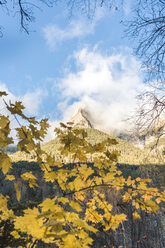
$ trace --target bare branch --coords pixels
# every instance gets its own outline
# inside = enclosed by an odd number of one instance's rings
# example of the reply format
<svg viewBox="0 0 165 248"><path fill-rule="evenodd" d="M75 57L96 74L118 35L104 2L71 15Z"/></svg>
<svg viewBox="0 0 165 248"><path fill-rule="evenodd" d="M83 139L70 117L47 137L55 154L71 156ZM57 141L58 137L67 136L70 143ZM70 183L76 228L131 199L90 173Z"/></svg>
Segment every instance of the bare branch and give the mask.
<svg viewBox="0 0 165 248"><path fill-rule="evenodd" d="M59 2L61 1L57 0L34 0L36 1L28 0L11 0L12 4L13 4L13 8L12 9L7 0L0 0L0 6L6 9L6 12L10 15L13 11L14 8L15 10L15 14L18 14L20 17L20 22L22 30L24 30L28 35L29 33L29 25L30 23L35 21L35 17L34 10L37 8L41 9L41 5L45 5L48 7L52 7ZM117 9L122 9L123 4L123 0L63 0L63 1L66 5L66 9L67 7L71 16L74 10L76 12L80 12L85 15L89 18L93 18L95 14L97 9L102 7L104 6L109 9L114 9L119 10ZM0 35L1 33L1 28L0 30Z"/></svg>
<svg viewBox="0 0 165 248"><path fill-rule="evenodd" d="M150 79L159 79L164 80L165 64L164 53L165 55L165 41L164 43L165 37L165 1L161 0L154 0L156 1L150 0L138 0L134 10L134 16L132 21L125 23L127 26L126 31L126 35L137 42L138 45L134 48L137 55L141 58L143 62L143 66L148 74Z"/></svg>

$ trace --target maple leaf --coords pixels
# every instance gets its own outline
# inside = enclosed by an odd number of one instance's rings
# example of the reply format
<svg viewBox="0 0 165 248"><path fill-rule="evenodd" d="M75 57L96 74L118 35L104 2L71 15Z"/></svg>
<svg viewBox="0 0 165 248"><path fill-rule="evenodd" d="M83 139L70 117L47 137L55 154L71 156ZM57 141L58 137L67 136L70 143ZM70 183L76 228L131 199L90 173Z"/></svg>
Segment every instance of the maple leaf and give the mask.
<svg viewBox="0 0 165 248"><path fill-rule="evenodd" d="M70 206L78 212L82 211L82 209L78 203L73 201L72 200L69 204Z"/></svg>
<svg viewBox="0 0 165 248"><path fill-rule="evenodd" d="M7 175L5 178L5 180L7 180L11 181L15 180L15 176L13 175Z"/></svg>
<svg viewBox="0 0 165 248"><path fill-rule="evenodd" d="M2 172L5 174L9 173L8 172L12 167L11 160L6 153L5 153L1 151L0 152L0 169L2 169Z"/></svg>
<svg viewBox="0 0 165 248"><path fill-rule="evenodd" d="M19 187L17 183L14 183L14 188L15 186L17 200L20 201L21 197L21 195Z"/></svg>
<svg viewBox="0 0 165 248"><path fill-rule="evenodd" d="M137 211L134 211L132 215L133 215L133 219L136 220L137 219L141 219L141 218Z"/></svg>

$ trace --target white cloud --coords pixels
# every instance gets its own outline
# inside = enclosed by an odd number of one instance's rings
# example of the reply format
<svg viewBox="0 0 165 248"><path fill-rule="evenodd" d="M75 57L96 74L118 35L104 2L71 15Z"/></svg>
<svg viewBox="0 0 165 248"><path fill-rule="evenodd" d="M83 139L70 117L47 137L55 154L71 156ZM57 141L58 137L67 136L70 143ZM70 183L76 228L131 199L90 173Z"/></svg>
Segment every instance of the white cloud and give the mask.
<svg viewBox="0 0 165 248"><path fill-rule="evenodd" d="M95 49L91 51L85 48L75 54L74 58L76 62L77 69L77 73L69 72L61 81L60 88L65 101L60 104L59 105L64 113L64 120L68 121L70 118L79 107L85 108L91 115L92 120L96 127L112 133L123 131L128 125L123 121L135 110L136 104L136 100L135 98L143 87L143 84L139 72L140 64L135 57L131 56L128 48L122 55L121 53L109 55L105 55ZM68 103L72 102L72 104Z"/></svg>
<svg viewBox="0 0 165 248"><path fill-rule="evenodd" d="M71 21L69 25L68 25L66 29L62 29L57 26L56 24L52 24L47 26L43 29L44 33L44 36L46 40L48 45L53 49L55 48L57 44L65 40L68 40L82 36L85 36L89 34L93 33L94 28L94 24L86 25L88 24L79 20L77 21ZM88 25L88 29L87 27Z"/></svg>
<svg viewBox="0 0 165 248"><path fill-rule="evenodd" d="M65 28L61 28L59 27L55 24L50 24L44 27L43 30L44 36L49 47L52 49L56 48L56 45L66 40L70 40L76 38L83 37L93 33L96 25L98 21L102 18L103 14L103 11L99 11L98 13L97 11L95 18L92 20L82 18L78 18L70 21L70 22Z"/></svg>
<svg viewBox="0 0 165 248"><path fill-rule="evenodd" d="M28 115L38 115L39 113L39 108L41 104L43 96L45 96L47 94L46 92L39 89L36 89L36 91L27 93L22 96L16 96L10 92L8 88L5 83L1 82L0 83L0 91L6 91L8 95L5 98L5 99L8 103L10 100L12 104L13 103L16 101L21 101L25 107L25 110ZM1 98L0 103L2 104L0 105L4 107L4 104Z"/></svg>
<svg viewBox="0 0 165 248"><path fill-rule="evenodd" d="M20 97L20 99L23 103L24 107L25 105L26 111L27 113L31 115L38 115L39 113L39 108L42 102L42 100L43 96L47 94L48 93L41 91L43 90L38 89L34 92L26 93L24 96Z"/></svg>

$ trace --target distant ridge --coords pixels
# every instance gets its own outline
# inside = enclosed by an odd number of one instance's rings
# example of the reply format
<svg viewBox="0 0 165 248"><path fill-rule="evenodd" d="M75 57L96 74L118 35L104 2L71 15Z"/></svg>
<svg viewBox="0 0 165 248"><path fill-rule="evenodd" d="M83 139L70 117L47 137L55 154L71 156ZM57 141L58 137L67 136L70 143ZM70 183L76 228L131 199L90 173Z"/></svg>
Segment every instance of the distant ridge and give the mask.
<svg viewBox="0 0 165 248"><path fill-rule="evenodd" d="M140 148L136 147L133 145L122 139L107 134L97 129L91 128L84 128L84 125L83 127L87 133L87 141L93 145L103 141L108 138L115 139L119 143L116 145L112 145L109 150L114 150L119 151L120 155L118 159L119 164L136 165L149 165L153 164L157 165L160 164L164 164L164 161L160 161L158 157L155 156L155 154L152 154L145 150L141 150ZM61 146L61 144L58 137L56 137L56 138L42 145L42 149L46 151L49 154L54 157L55 160L64 161L62 162L67 163L68 159L65 155L60 154L59 149ZM23 160L30 161L35 161L35 156L32 154L26 154L20 151L10 155L11 161L15 162Z"/></svg>
<svg viewBox="0 0 165 248"><path fill-rule="evenodd" d="M148 152L137 147L133 145L122 139L107 134L97 129L91 128L84 128L87 133L87 141L93 145L103 141L108 138L115 139L119 143L116 145L112 145L109 150L117 150L120 154L118 163L122 164L133 165L159 164L159 163L158 159L154 156L148 156ZM68 159L64 157L66 156L61 156L58 151L61 145L59 141L58 137L42 145L43 150L44 150L53 156L58 160L58 159L63 158L63 162L64 161Z"/></svg>
<svg viewBox="0 0 165 248"><path fill-rule="evenodd" d="M96 129L95 125L91 122L92 118L90 114L85 110L83 108L79 108L78 110L68 123L72 122L71 126L79 129L83 128L87 133L87 141L93 145L103 141L108 138L117 139L115 140L119 143L110 147L110 150L117 150L120 154L118 162L121 164L134 165L160 164L164 164L164 160L160 160L160 157L157 157L155 153L151 153L147 146L142 149L139 148L138 139L133 140L134 136L127 134L121 133L119 137L113 136L98 129ZM42 149L52 156L58 160L62 160L63 162L67 162L68 158L60 154L59 149L61 146L58 136L56 138L42 145ZM22 160L33 161L35 160L35 156L32 154L26 154L19 151L12 155L9 155L14 162ZM162 138L162 144L165 144L163 139ZM132 141L134 141L134 146Z"/></svg>
<svg viewBox="0 0 165 248"><path fill-rule="evenodd" d="M81 108L79 108L75 115L70 119L70 123L71 122L73 123L73 127L82 128L93 128L93 126L90 120L89 121L89 116L87 112L83 109Z"/></svg>

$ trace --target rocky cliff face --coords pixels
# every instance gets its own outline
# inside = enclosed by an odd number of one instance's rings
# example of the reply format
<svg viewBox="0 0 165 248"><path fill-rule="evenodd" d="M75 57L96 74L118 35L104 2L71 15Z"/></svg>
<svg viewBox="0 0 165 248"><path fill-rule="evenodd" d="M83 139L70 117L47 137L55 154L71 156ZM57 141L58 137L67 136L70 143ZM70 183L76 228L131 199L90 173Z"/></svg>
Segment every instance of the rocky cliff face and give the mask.
<svg viewBox="0 0 165 248"><path fill-rule="evenodd" d="M90 118L91 120L89 113L85 110L83 108L79 108L75 115L68 121L73 123L73 127L82 128L95 128L95 127L91 121ZM118 137L140 148L144 148L145 144L145 140L144 137L138 136L134 134L130 133L131 134L125 133L121 133L116 137Z"/></svg>
<svg viewBox="0 0 165 248"><path fill-rule="evenodd" d="M89 115L88 114L84 109L80 108L81 109L78 109L77 113L71 118L72 119L69 121L73 123L73 127L84 128L93 128L93 126L90 121L89 119Z"/></svg>
<svg viewBox="0 0 165 248"><path fill-rule="evenodd" d="M156 131L154 130L149 131L145 134L141 135L137 133L130 132L124 133L119 133L117 137L127 141L135 146L140 148L142 149L147 145L152 142L158 137L159 133L159 129L157 127ZM91 120L91 117L87 111L82 108L79 108L75 115L68 121L73 123L73 127L82 128L95 128L95 127ZM100 131L102 131L101 129ZM108 134L110 134L109 132Z"/></svg>

